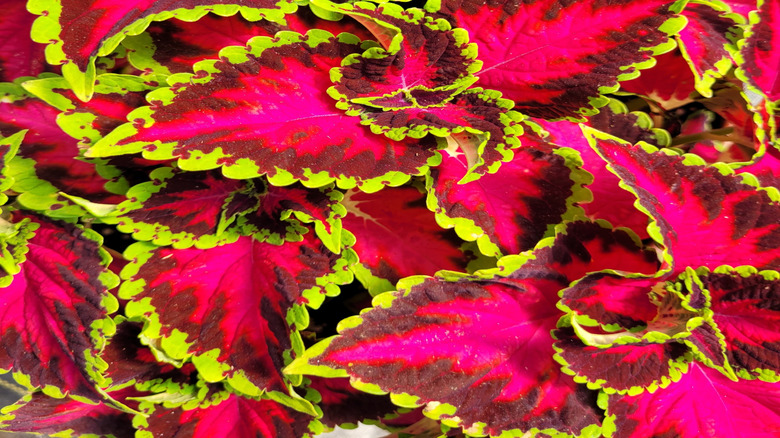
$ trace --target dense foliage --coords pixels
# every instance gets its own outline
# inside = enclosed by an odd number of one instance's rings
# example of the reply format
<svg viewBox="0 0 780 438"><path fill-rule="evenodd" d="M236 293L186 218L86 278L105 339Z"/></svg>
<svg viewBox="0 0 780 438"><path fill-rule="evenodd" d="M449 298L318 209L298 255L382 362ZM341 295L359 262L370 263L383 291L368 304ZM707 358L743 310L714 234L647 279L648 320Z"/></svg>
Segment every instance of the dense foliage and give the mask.
<svg viewBox="0 0 780 438"><path fill-rule="evenodd" d="M780 437L780 150L776 144L780 85L780 3L776 0L434 0L412 3L315 0L2 0L0 19L0 317L0 366L31 392L1 413L0 429L72 436L157 437L304 437L360 421L419 436L584 437Z"/></svg>

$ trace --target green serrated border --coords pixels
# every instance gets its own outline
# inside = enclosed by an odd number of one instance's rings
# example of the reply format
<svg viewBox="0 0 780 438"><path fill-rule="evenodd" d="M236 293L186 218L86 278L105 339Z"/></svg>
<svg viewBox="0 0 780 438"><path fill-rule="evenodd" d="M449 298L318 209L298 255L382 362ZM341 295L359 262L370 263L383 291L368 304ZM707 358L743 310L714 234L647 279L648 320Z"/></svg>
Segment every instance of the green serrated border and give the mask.
<svg viewBox="0 0 780 438"><path fill-rule="evenodd" d="M480 227L475 224L473 220L466 218L448 216L446 210L438 204L433 187L433 179L430 173L426 174L426 189L428 193L426 202L428 209L434 212L437 223L442 227L448 229L453 228L460 238L467 241L476 241L481 254L491 257L500 257L507 254L502 254L497 243ZM566 199L566 209L561 218L561 222L572 220L576 218L585 216L584 210L577 204L592 201L592 193L585 186L592 183L593 176L582 168L582 158L576 150L564 147L554 149L553 154L563 157L565 161L565 166L571 170L572 190L572 195ZM557 223L548 225L544 238L555 234Z"/></svg>
<svg viewBox="0 0 780 438"><path fill-rule="evenodd" d="M145 128L154 125L152 106L143 106L128 114L128 120L134 121L120 126L87 150L84 156L91 157L106 157L143 152L144 158L155 160L167 160L178 159L178 164L181 169L190 171L207 170L221 167L224 176L235 179L248 179L262 176L257 165L249 159L239 159L233 166L225 167L220 164L220 160L228 156L219 148L209 154L205 154L200 151L193 151L185 158L172 154L176 142L167 142L155 141L155 151L146 150L146 142L134 142L129 144L118 146L118 142L137 133L136 123L141 123ZM304 177L297 180L288 170L277 168L273 174L266 175L270 184L277 186L287 186L299 180L307 188L319 188L335 182L339 188L346 189L357 187L368 193L375 192L386 186L398 186L408 182L412 175L390 170L384 175L362 181L355 177L331 176L326 170L315 174L309 169L303 169ZM266 50L303 42L311 47L315 47L335 37L324 30L312 29L304 35L286 31L279 32L274 38L264 37L256 37L251 39L246 47L228 47L220 51L220 58L235 64L248 61L252 57L259 57ZM169 87L157 89L147 95L147 101L152 102L157 106L164 106L170 104L179 92L192 83L200 84L210 82L219 71L215 66L220 60L204 60L195 64L194 69L199 75L184 73L173 75L168 78ZM416 170L415 175L422 175L427 171L428 166L437 165L440 158L437 154L432 154L427 163ZM335 38L340 42L348 44L360 44L356 36L342 32Z"/></svg>
<svg viewBox="0 0 780 438"><path fill-rule="evenodd" d="M55 0L30 0L27 4L28 11L41 16L34 21L31 34L33 41L49 45L46 49L46 58L49 63L55 65L62 64L62 74L71 84L74 92L82 100L89 100L94 92L94 83L97 73L95 62L97 57L107 55L114 51L126 36L141 34L154 21L160 21L175 18L185 21L195 21L210 12L222 16L230 16L240 12L247 20L254 21L264 19L276 22L283 22L285 14L293 13L298 9L295 2L281 0L277 3L278 9L261 9L235 5L214 5L198 6L192 9L175 9L145 16L105 39L99 47L96 54L90 57L86 71L82 72L67 56L63 50L63 42L60 36L62 29L59 21L62 11L61 1Z"/></svg>

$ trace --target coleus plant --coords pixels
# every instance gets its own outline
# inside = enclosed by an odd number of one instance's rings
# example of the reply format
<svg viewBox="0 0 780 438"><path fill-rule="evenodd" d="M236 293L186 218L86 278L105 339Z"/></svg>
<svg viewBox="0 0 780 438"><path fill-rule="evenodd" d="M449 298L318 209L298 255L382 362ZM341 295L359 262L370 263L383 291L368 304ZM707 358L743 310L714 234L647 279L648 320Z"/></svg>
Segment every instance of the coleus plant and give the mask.
<svg viewBox="0 0 780 438"><path fill-rule="evenodd" d="M70 436L159 437L304 437L361 421L411 436L768 437L780 435L780 155L776 142L780 76L780 2L758 0L530 1L432 0L422 3L243 0L106 1L88 0L4 0L0 26L0 197L3 204L0 231L0 365L30 392L0 414L0 429Z"/></svg>

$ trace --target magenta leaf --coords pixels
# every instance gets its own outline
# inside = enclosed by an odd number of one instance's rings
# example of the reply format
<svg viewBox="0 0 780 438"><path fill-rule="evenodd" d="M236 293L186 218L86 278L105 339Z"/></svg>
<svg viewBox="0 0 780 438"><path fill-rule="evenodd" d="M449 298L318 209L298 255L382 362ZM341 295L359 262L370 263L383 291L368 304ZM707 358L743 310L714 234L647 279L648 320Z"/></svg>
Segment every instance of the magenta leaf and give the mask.
<svg viewBox="0 0 780 438"><path fill-rule="evenodd" d="M158 245L172 245L177 248L185 248L195 245L201 248L217 246L223 243L234 242L239 238L236 232L224 232L228 225L235 220L235 216L257 208L258 200L253 194L254 186L251 181L234 180L225 178L217 172L185 172L167 168L161 168L151 172L152 181L141 184L130 189L127 194L129 200L117 206L118 226L119 231L132 233L137 240L151 241ZM246 195L246 202L238 203L236 198Z"/></svg>
<svg viewBox="0 0 780 438"><path fill-rule="evenodd" d="M672 110L693 102L691 96L696 90L696 78L686 60L678 49L656 57L656 65L645 71L637 78L620 83L621 90L637 94L643 96L667 110Z"/></svg>
<svg viewBox="0 0 780 438"><path fill-rule="evenodd" d="M87 100L92 94L92 87L96 71L94 62L97 56L110 54L126 35L139 33L153 21L176 17L194 22L210 11L222 15L232 15L239 11L246 16L256 19L265 18L279 21L285 13L295 12L296 7L292 1L255 0L240 2L241 6L228 0L178 0L170 2L158 2L147 0L133 0L125 2L103 2L95 0L32 0L28 8L33 14L42 15L33 26L33 41L50 44L46 58L50 64L63 64L63 74L71 83L80 99Z"/></svg>
<svg viewBox="0 0 780 438"><path fill-rule="evenodd" d="M774 48L780 45L780 34L777 30L777 23L780 16L780 6L776 2L759 0L758 5L758 11L750 14L750 26L747 31L739 52L738 63L740 67L738 73L744 80L767 98L773 106L776 101L780 99L780 85L778 67L780 63L780 56Z"/></svg>
<svg viewBox="0 0 780 438"><path fill-rule="evenodd" d="M599 94L616 88L618 80L629 78L637 68L648 68L653 48L657 55L671 48L667 35L679 30L684 23L673 17L681 5L666 1L603 3L590 0L563 4L550 0L540 0L518 4L507 2L437 0L428 2L425 8L446 18L456 27L464 28L479 47L478 59L483 62L482 70L476 73L480 86L501 91L505 97L517 102L519 111L535 117L548 118L576 117L581 113L594 113L593 108L607 103Z"/></svg>
<svg viewBox="0 0 780 438"><path fill-rule="evenodd" d="M184 170L206 170L222 166L224 175L236 178L250 178L266 174L274 185L286 185L298 180L311 187L320 187L337 179L341 187L370 187L375 190L387 183L400 184L411 174L419 174L436 155L437 139L430 137L399 142L374 134L355 117L345 117L320 84L329 81L329 69L338 66L343 57L359 49L357 40L347 34L335 37L323 31L311 31L305 36L284 32L274 39L260 37L252 40L249 48L230 48L220 53L225 61L205 61L195 69L200 72L170 89L162 89L148 95L153 106L140 109L130 115L135 122L121 126L94 146L87 155L103 156L142 152L147 159L177 159Z"/></svg>
<svg viewBox="0 0 780 438"><path fill-rule="evenodd" d="M0 352L0 368L25 374L32 386L41 387L48 394L60 397L67 393L95 400L102 399L92 381L103 368L95 358L105 342L104 337L115 329L107 314L116 310L116 299L106 290L117 285L117 278L106 267L111 259L100 246L102 238L93 231L31 215L19 217L20 221L29 221L29 227L24 231L29 241L13 245L27 247L20 265L21 270L3 290L0 316L3 348Z"/></svg>
<svg viewBox="0 0 780 438"><path fill-rule="evenodd" d="M739 438L758 437L772 437L780 431L780 385L759 381L732 381L718 371L692 362L687 372L682 375L679 381L653 393L645 392L638 395L609 395L605 430L615 428L612 438L636 438L652 436L658 437L663 436L686 438L706 436L718 436Z"/></svg>
<svg viewBox="0 0 780 438"><path fill-rule="evenodd" d="M516 254L534 247L539 240L552 231L555 225L582 211L574 206L576 200L586 199L587 195L581 185L587 176L575 169L580 159L573 151L561 149L550 152L530 147L513 150L514 158L510 161L502 164L500 172L483 175L477 180L465 184L459 183L469 170L468 159L464 153L447 150L441 165L431 169L428 184L430 188L429 202L437 207L437 220L441 225L454 227L458 234L470 240L476 239L482 252L489 255Z"/></svg>
<svg viewBox="0 0 780 438"><path fill-rule="evenodd" d="M728 13L728 8L716 9L712 3L703 4L695 3L689 3L681 14L688 19L688 23L677 37L680 44L680 50L688 62L695 77L697 91L706 97L712 97L711 87L717 78L723 77L732 64L731 57L727 49L732 43L728 37L737 31L736 25L741 23L741 18Z"/></svg>
<svg viewBox="0 0 780 438"><path fill-rule="evenodd" d="M598 427L599 418L586 391L564 374L553 360L552 339L550 334L561 315L555 305L560 282L535 276L519 280L509 279L444 281L430 278L391 297L383 295L385 303L361 315L359 325L342 331L341 336L331 339L323 353L312 360L314 364L346 369L351 376L379 386L382 390L413 395L422 403L435 401L455 406L455 414L466 428L479 421L487 424L481 432L496 435L508 430L535 431L556 431L578 434L586 428Z"/></svg>
<svg viewBox="0 0 780 438"><path fill-rule="evenodd" d="M344 109L349 108L349 103L384 109L423 108L442 104L477 80L471 75L480 68L481 64L475 61L476 45L468 44L468 34L461 29L453 29L445 20L432 18L419 9L404 9L399 5L388 3L377 5L366 2L338 5L317 1L319 5L350 16L367 25L369 29L376 28L379 41L384 44L384 48L370 48L362 54L354 54L347 57L332 78L335 84L332 91L342 102ZM390 39L389 43L384 39L385 35Z"/></svg>
<svg viewBox="0 0 780 438"><path fill-rule="evenodd" d="M343 220L343 227L355 236L356 241L352 246L360 261L360 266L355 268L358 279L373 293L382 292L393 289L396 282L404 277L415 275L431 275L442 269L465 272L469 259L460 248L462 242L437 224L434 214L426 208L424 194L414 187L405 186L398 188L387 188L377 193L369 194L353 190L346 193L343 203L347 212Z"/></svg>
<svg viewBox="0 0 780 438"><path fill-rule="evenodd" d="M144 97L148 91L155 89L165 80L160 76L137 77L132 75L104 74L98 76L95 82L95 93L88 102L82 102L75 95L70 84L62 77L48 77L27 81L23 85L25 90L63 112L57 118L57 124L69 135L79 141L79 146L84 149L127 121L127 115L134 109L145 103Z"/></svg>
<svg viewBox="0 0 780 438"><path fill-rule="evenodd" d="M3 13L0 17L0 82L11 82L18 78L37 75L47 70L44 53L45 46L30 41L29 37L31 28L36 16L27 12L25 6L26 0L6 0L3 4Z"/></svg>
<svg viewBox="0 0 780 438"><path fill-rule="evenodd" d="M614 345L606 348L584 345L571 327L555 329L553 335L558 341L553 345L557 352L556 357L564 366L564 372L572 374L577 382L586 383L592 388L602 388L609 393L639 393L645 388L667 387L672 381L679 380L681 364L684 363L684 353L688 350L682 343L672 342L666 343L643 341Z"/></svg>
<svg viewBox="0 0 780 438"><path fill-rule="evenodd" d="M583 315L603 325L630 328L641 326L652 319L657 314L657 306L653 303L648 295L649 290L660 281L656 278L627 278L623 275L608 273L594 273L585 277L563 291L561 303L579 315Z"/></svg>
<svg viewBox="0 0 780 438"><path fill-rule="evenodd" d="M125 311L128 317L145 317L149 322L144 335L154 339L161 338L162 347L168 355L176 359L191 357L201 374L209 381L216 382L225 379L235 388L251 395L258 395L262 390L286 392L285 380L280 371L291 346L292 327L286 322L287 312L294 304L321 303L325 293L333 293L331 282L344 283L351 279L343 265L346 261L328 250L309 231L300 242L287 242L280 246L259 242L249 237L241 237L236 242L208 249L181 249L155 248L142 244L129 248L127 256L135 261L123 270L122 276L129 279L120 288L120 297L132 300Z"/></svg>
<svg viewBox="0 0 780 438"><path fill-rule="evenodd" d="M595 148L621 180L623 185L637 196L639 205L655 222L649 229L653 238L665 247L665 257L671 265L671 275L678 274L688 267L752 264L759 269L780 269L780 204L768 192L749 185L729 168L718 165L709 168L697 157L690 155L682 157L672 153L659 152L649 146L632 146L586 128L586 133Z"/></svg>
<svg viewBox="0 0 780 438"><path fill-rule="evenodd" d="M144 33L126 38L121 44L129 49L128 58L135 67L145 72L153 71L159 74L188 73L193 71L193 66L199 61L210 58L218 58L218 53L222 48L230 46L244 46L250 38L257 36L272 36L282 28L278 23L264 20L252 22L239 15L223 16L209 14L193 22L174 19L152 23Z"/></svg>
<svg viewBox="0 0 780 438"><path fill-rule="evenodd" d="M132 415L121 411L103 402L95 403L86 403L68 398L60 399L50 397L40 392L36 392L26 396L14 405L9 408L4 409L4 415L0 415L0 430L7 432L34 432L40 434L70 433L66 436L113 436L117 438L132 438L134 434L134 429L132 425ZM120 398L139 394L132 387L111 395Z"/></svg>
<svg viewBox="0 0 780 438"><path fill-rule="evenodd" d="M314 346L287 371L318 372L318 367L324 365L345 370L349 375L393 393L406 393L416 397L417 404L435 401L455 406L455 411L439 412L442 417L457 416L459 424L468 428L478 421L487 424L482 432L498 435L503 431L517 429L524 431L541 430L578 434L588 428L597 428L599 419L587 392L561 371L553 356L551 329L555 329L562 314L557 308L558 291L587 272L613 267L633 271L657 270L657 263L649 252L642 251L628 232L611 230L600 224L585 222L572 222L560 228L555 239L546 239L530 254L502 258L496 270L477 271L477 277L458 278L453 273L446 278L407 279L399 283L399 293L376 296L373 310L342 323L340 337L332 338Z"/></svg>
<svg viewBox="0 0 780 438"><path fill-rule="evenodd" d="M47 211L50 216L61 217L77 216L83 214L83 210L69 202L59 191L94 202L117 203L121 201L122 197L108 191L105 185L111 181L100 175L95 164L81 159L77 140L63 132L58 126L56 121L60 112L42 101L31 97L19 87L11 84L2 84L12 89L13 97L0 101L0 135L9 136L21 130L28 130L19 148L18 154L9 164L8 175L15 179L14 190L22 194L16 199L24 206L30 209L41 211Z"/></svg>
<svg viewBox="0 0 780 438"><path fill-rule="evenodd" d="M534 121L539 124L543 130L543 137L535 140L549 147L568 147L576 150L582 158L582 169L593 175L593 181L586 185L593 196L592 202L581 202L587 218L595 219L605 219L615 226L630 228L642 238L647 238L648 217L634 207L635 197L619 188L619 180L616 175L608 171L605 164L593 150L579 125L568 121L549 122L538 119ZM599 114L589 117L589 126L633 143L643 141L653 144L665 143L669 136L649 127L653 124L646 116L642 117L636 114L628 113L626 108L612 100L609 105L601 108ZM528 134L523 137L523 144L528 144Z"/></svg>
<svg viewBox="0 0 780 438"><path fill-rule="evenodd" d="M523 132L519 122L522 116L510 108L514 108L514 102L501 98L498 92L476 88L472 88L459 94L444 104L422 108L406 108L390 111L364 112L360 114L363 120L369 123L373 132L382 133L391 138L400 140L406 137L420 138L429 133L439 137L446 137L451 135L465 155L469 173L480 174L496 171L501 161L507 161L511 156L510 150L521 145L517 136ZM468 179L476 179L476 175L469 175Z"/></svg>
<svg viewBox="0 0 780 438"><path fill-rule="evenodd" d="M727 359L732 368L743 378L758 378L774 382L780 375L780 342L775 329L780 319L780 309L776 304L780 295L780 278L776 272L766 271L760 273L749 267L734 269L723 267L710 272L702 269L697 272L703 286L708 293L712 312L712 321L725 339Z"/></svg>
<svg viewBox="0 0 780 438"><path fill-rule="evenodd" d="M308 432L308 424L313 418L304 413L298 412L271 400L263 399L258 400L247 398L234 394L228 394L224 400L213 404L187 409L182 407L174 408L167 408L162 405L156 405L151 413L139 430L148 432L155 436L163 436L171 438L230 438L234 437L291 438L299 438Z"/></svg>

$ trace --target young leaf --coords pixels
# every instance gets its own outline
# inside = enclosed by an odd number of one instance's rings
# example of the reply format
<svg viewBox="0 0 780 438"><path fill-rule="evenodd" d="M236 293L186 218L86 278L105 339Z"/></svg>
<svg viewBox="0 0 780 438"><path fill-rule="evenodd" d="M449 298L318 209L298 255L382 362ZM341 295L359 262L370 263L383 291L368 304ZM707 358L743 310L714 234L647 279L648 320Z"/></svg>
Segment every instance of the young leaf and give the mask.
<svg viewBox="0 0 780 438"><path fill-rule="evenodd" d="M225 379L236 389L251 395L259 395L262 390L286 392L285 381L280 371L284 364L285 354L291 347L291 328L286 321L288 311L293 305L308 302L321 303L324 293L332 293L330 282L348 282L342 261L309 232L301 242L286 242L281 247L259 242L249 237L241 237L236 242L204 250L155 248L143 244L127 250L135 262L124 269L122 276L129 279L120 288L120 297L132 300L125 311L129 318L143 316L150 321L144 335L154 339L161 338L162 349L175 360L193 356L193 361L207 381L216 382Z"/></svg>
<svg viewBox="0 0 780 438"><path fill-rule="evenodd" d="M554 0L536 0L518 4L507 1L489 2L482 0L464 3L457 0L430 0L426 6L427 11L437 12L457 27L464 28L479 47L478 59L484 62L481 71L477 72L480 86L501 91L505 98L516 101L518 110L531 116L549 119L576 117L582 113L595 113L594 108L602 106L607 102L599 93L616 90L618 80L635 76L635 69L652 66L651 53L661 53L673 47L667 36L679 30L685 21L673 17L681 8L682 4L662 0L608 3L591 0L563 4Z"/></svg>
<svg viewBox="0 0 780 438"><path fill-rule="evenodd" d="M384 184L399 184L409 179L407 175L420 173L431 159L435 159L436 140L432 138L399 142L371 133L357 118L345 117L321 85L329 81L328 70L338 65L343 57L359 49L357 40L347 34L334 37L323 31L311 31L306 36L290 33L280 33L273 39L260 37L251 41L248 49L233 47L220 53L225 61L205 61L197 67L198 73L169 89L163 89L148 96L154 106L142 108L130 115L135 122L121 126L90 149L87 155L106 156L143 151L147 159L178 159L180 167L186 170L204 170L221 167L226 176L249 179L266 173L274 185L287 185L298 179L310 187L320 187L337 179L341 187L353 187L358 184L376 190Z"/></svg>
<svg viewBox="0 0 780 438"><path fill-rule="evenodd" d="M110 54L126 35L139 34L154 20L160 20L176 17L193 22L211 11L220 15L232 15L239 11L247 17L280 20L285 13L295 12L295 3L285 0L253 0L241 2L240 6L229 0L177 0L169 2L157 2L145 0L133 0L122 2L105 2L97 0L31 0L28 4L29 11L40 16L33 25L32 36L34 41L50 44L47 50L47 61L52 64L63 64L63 74L73 86L73 90L80 99L87 100L91 97L96 72L95 59L99 56Z"/></svg>
<svg viewBox="0 0 780 438"><path fill-rule="evenodd" d="M660 152L649 146L632 146L586 128L585 133L595 148L621 180L623 185L637 196L639 205L655 222L650 231L653 238L665 247L665 253L672 265L672 275L681 273L688 267L752 264L759 269L779 269L780 264L780 203L767 191L751 186L725 166L706 167L700 158L689 155L681 157L672 153Z"/></svg>
<svg viewBox="0 0 780 438"><path fill-rule="evenodd" d="M638 78L621 82L620 86L621 90L642 96L666 110L673 110L693 102L692 94L696 92L696 78L679 49L657 56L655 65L642 73Z"/></svg>
<svg viewBox="0 0 780 438"><path fill-rule="evenodd" d="M117 278L106 267L111 258L100 248L101 238L96 233L83 230L73 225L56 222L37 216L30 215L18 218L31 223L30 230L33 234L24 245L28 251L20 265L21 270L3 290L2 296L2 344L6 347L0 350L0 368L26 374L31 385L42 387L47 394L60 396L67 393L95 400L101 399L91 380L96 378L102 367L95 358L105 342L104 336L113 332L114 326L107 314L116 310L116 300L106 292L118 283Z"/></svg>
<svg viewBox="0 0 780 438"><path fill-rule="evenodd" d="M415 8L404 9L399 5L388 3L377 5L366 2L337 5L318 0L315 4L350 16L365 24L376 33L384 48L370 48L364 53L351 55L344 59L342 66L333 73L332 78L335 84L330 91L342 101L341 107L348 109L349 103L390 110L406 108L423 108L442 104L477 80L472 75L482 65L476 60L476 45L468 43L468 34L461 29L453 29L445 20L432 18L423 11ZM384 40L383 35L393 36L389 41Z"/></svg>
<svg viewBox="0 0 780 438"><path fill-rule="evenodd" d="M647 392L637 395L611 395L603 400L608 401L605 431L613 428L612 438L636 438L652 436L672 436L682 438L694 438L704 436L725 436L737 438L760 437L770 437L780 431L780 385L758 381L732 381L718 371L692 362L687 372L682 375L679 381L662 390L651 393Z"/></svg>

